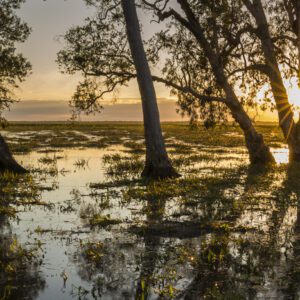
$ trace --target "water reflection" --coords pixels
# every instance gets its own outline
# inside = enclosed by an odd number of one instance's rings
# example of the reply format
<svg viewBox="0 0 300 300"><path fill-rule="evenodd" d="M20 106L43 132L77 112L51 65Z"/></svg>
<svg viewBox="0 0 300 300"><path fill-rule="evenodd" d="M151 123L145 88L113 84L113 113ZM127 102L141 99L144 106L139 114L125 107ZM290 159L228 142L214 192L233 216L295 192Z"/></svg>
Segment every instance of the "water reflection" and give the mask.
<svg viewBox="0 0 300 300"><path fill-rule="evenodd" d="M239 193L238 197L230 186L222 191L215 200L222 203L226 201L235 205L227 205L224 216L211 214L214 203L210 202L211 206L199 205L196 210L202 218L198 219L199 223L205 220L226 220L226 216L231 216L230 224L234 223L234 227L227 227L225 222L223 228L205 230L197 229L192 238L190 234L184 236L183 232L155 230L166 222L166 216L170 216L167 201L148 200L145 211L147 225L141 239L137 237L125 234L126 238L130 240L130 252L130 257L136 257L129 262L126 258L122 263L115 259L109 259L110 267L106 264L102 264L101 274L111 274L112 270L122 270L121 274L133 283L135 287L135 294L128 289L124 291L121 278L115 277L117 284L112 292L109 288L103 289L101 295L108 297L112 295L126 299L152 299L156 297L186 299L297 299L299 291L298 281L299 277L299 264L296 263L300 254L300 225L298 202L300 194L296 178L300 177L289 169L269 169L256 170L250 169L245 173L244 180L231 183ZM124 236L118 236L118 244L114 244L113 254L106 252L106 256L120 256L123 251ZM100 269L94 268L93 274L98 273ZM82 263L79 267L85 269L86 263ZM217 182L216 186L222 186L221 182ZM176 237L177 232L181 238ZM242 177L240 172L238 177Z"/></svg>
<svg viewBox="0 0 300 300"><path fill-rule="evenodd" d="M198 264L198 273L193 282L181 296L187 299L201 299L226 297L221 299L297 299L299 295L289 288L285 288L288 274L290 273L289 266L287 259L293 238L292 231L297 210L295 196L299 199L298 186L295 182L290 182L289 169L282 183L282 188L275 188L266 201L265 196L260 198L258 206L253 202L249 208L245 207L245 211L237 221L238 225L245 224L250 230L250 226L254 227L256 231L249 231L242 235L235 233L219 236L211 240L209 247L216 249L215 243L217 243L217 253L223 254L215 257L222 257L222 263L218 263L215 269L211 270L215 263L203 264ZM264 184L271 184L271 180L264 181L268 177L266 173L254 177L248 176L246 192L260 191ZM203 255L208 258L204 250L198 257L203 260ZM290 283L299 284L291 278ZM208 250L212 253L216 253L216 250ZM259 186L253 182L260 182ZM299 221L297 217L296 228ZM293 174L292 178L298 178ZM253 213L258 210L258 214Z"/></svg>
<svg viewBox="0 0 300 300"><path fill-rule="evenodd" d="M40 270L40 265L42 261L41 257L42 253L41 248L41 244L36 240L31 243L27 241L23 243L14 232L12 226L12 221L18 221L17 212L24 208L30 209L36 205L47 209L48 205L42 202L40 198L41 194L36 183L30 175L25 175L19 176L7 173L1 173L0 176L0 300L15 299L36 299L45 286L45 282Z"/></svg>
<svg viewBox="0 0 300 300"><path fill-rule="evenodd" d="M45 283L43 276L39 272L40 259L38 250L39 246L35 245L27 246L20 245L17 237L13 234L7 217L0 216L0 243L1 247L0 252L0 299L6 300L13 299L37 299L40 291L44 289Z"/></svg>
<svg viewBox="0 0 300 300"><path fill-rule="evenodd" d="M161 239L159 236L147 235L144 238L144 252L141 256L140 274L136 286L136 290L135 299L148 299L150 293L151 295L151 287L155 285L155 278L154 273L160 258L159 252L161 245ZM150 225L158 224L162 222L165 210L165 201L160 201L156 199L152 199L147 202L146 217L147 215L146 222ZM165 286L160 286L160 289L165 290Z"/></svg>
<svg viewBox="0 0 300 300"><path fill-rule="evenodd" d="M294 200L293 207L293 219L290 215L288 220L295 220L294 224L290 227L290 231L287 239L285 235L286 241L284 250L285 257L284 264L285 262L286 273L283 277L282 284L282 291L286 299L300 299L300 288L299 284L300 276L300 266L299 264L300 252L300 190L299 179L300 171L298 163L294 163L288 167L286 178L284 182L283 187L285 195L289 195Z"/></svg>
<svg viewBox="0 0 300 300"><path fill-rule="evenodd" d="M129 176L126 169L128 159L113 170L123 170L117 180L108 178L106 169L101 160L105 153L120 154L121 148L102 150L94 149L70 149L57 153L55 159L49 154L34 152L20 158L33 164L36 176L42 176L42 200L53 203L52 211L42 208L24 209L19 212L20 221L11 222L11 237L16 233L20 242L40 240L44 251L45 260L41 268L47 284L43 292L38 293L44 286L40 285L30 297L40 299L170 299L174 298L183 299L297 299L299 292L299 280L300 236L298 166L288 168L284 163L288 158L288 152L279 150L274 152L279 165L264 169L249 169L244 157L240 158L218 148L204 150L200 161L195 156L180 163L190 162L188 175L176 182L161 183L151 186L137 180L128 181ZM86 214L86 208L98 215L120 220L121 224L91 227L88 219L81 218ZM46 165L49 171L41 175L38 171ZM94 182L98 183L92 190L89 185ZM214 152L213 158L208 156ZM197 162L203 167L198 168ZM16 299L22 299L22 294ZM66 276L65 282L62 273Z"/></svg>
<svg viewBox="0 0 300 300"><path fill-rule="evenodd" d="M289 163L289 149L287 148L271 148L271 151L274 157L277 164L285 164Z"/></svg>

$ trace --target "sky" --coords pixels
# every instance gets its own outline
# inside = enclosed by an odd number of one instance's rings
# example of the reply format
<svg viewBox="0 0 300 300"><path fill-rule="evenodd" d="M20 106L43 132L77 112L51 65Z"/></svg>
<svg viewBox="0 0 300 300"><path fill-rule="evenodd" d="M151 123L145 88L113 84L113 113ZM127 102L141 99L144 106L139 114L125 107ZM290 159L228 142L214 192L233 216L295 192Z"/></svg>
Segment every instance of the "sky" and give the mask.
<svg viewBox="0 0 300 300"><path fill-rule="evenodd" d="M80 75L73 75L61 74L55 61L57 52L64 47L62 36L70 27L82 24L85 18L94 14L94 9L85 5L83 0L26 0L18 14L32 28L32 32L28 40L23 44L18 45L18 51L24 54L32 64L33 68L32 73L16 92L17 96L21 101L13 106L5 115L10 121L31 120L37 121L42 120L66 120L70 118L70 111L68 103L75 89L78 82L81 78ZM140 99L137 83L133 83L127 88L120 89L118 102L114 106L109 96L104 103L104 109L103 113L88 118L83 116L83 120L102 120L106 121L115 120L126 120L139 121L143 119L139 109ZM169 91L162 85L157 85L156 89L161 111L162 120L169 121L182 119L176 112L176 107L174 99L169 101ZM156 25L147 26L145 21L143 27L145 35L150 35ZM119 109L125 107L128 114L124 115L124 110Z"/></svg>
<svg viewBox="0 0 300 300"><path fill-rule="evenodd" d="M79 78L78 76L70 76L61 74L55 62L56 58L56 54L63 46L63 42L58 40L70 27L82 23L85 17L93 12L85 6L82 0L50 0L46 1L40 0L28 0L23 4L19 14L23 20L27 22L32 29L32 33L27 41L19 46L17 49L25 55L33 65L33 71L30 77L22 84L18 94L22 100L69 100Z"/></svg>
<svg viewBox="0 0 300 300"><path fill-rule="evenodd" d="M4 113L8 120L13 121L57 121L67 120L71 117L68 103L80 79L80 75L71 75L61 74L55 61L57 52L64 47L62 36L70 27L82 24L85 18L94 14L93 8L86 6L83 0L27 0L18 13L23 20L32 28L32 32L29 38L24 44L18 45L18 50L24 54L32 64L33 68L31 76L22 84L16 94L21 101L13 105L10 112ZM142 116L140 106L140 97L137 85L134 81L128 88L122 88L119 94L119 98L116 104L113 104L109 96L104 103L104 111L100 114L88 117L82 116L83 120L115 121L119 120L130 121L142 121ZM156 86L161 118L162 121L178 121L182 120L181 116L176 113L176 108L175 99L170 98L169 90L164 85L158 84ZM155 23L150 23L146 16L140 16L141 23L143 24L143 33L146 38L158 29ZM262 116L262 121L267 121L274 120L274 115L270 114L266 114Z"/></svg>

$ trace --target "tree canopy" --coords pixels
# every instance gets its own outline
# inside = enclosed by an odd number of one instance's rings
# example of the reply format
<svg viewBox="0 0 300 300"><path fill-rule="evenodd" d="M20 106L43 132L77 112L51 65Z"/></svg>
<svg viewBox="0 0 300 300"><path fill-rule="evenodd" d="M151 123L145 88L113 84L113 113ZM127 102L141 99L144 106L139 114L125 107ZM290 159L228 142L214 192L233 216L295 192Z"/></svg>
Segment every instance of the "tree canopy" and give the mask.
<svg viewBox="0 0 300 300"><path fill-rule="evenodd" d="M84 79L79 84L71 102L75 116L81 112L90 113L100 111L102 107L100 102L105 94L116 92L118 87L126 85L131 79L136 77L134 67L129 48L126 36L126 31L123 17L119 1L86 1L87 5L92 5L97 7L97 14L93 17L87 18L84 25L71 28L64 37L67 47L58 53L58 63L63 71L72 74L79 72L82 74Z"/></svg>
<svg viewBox="0 0 300 300"><path fill-rule="evenodd" d="M66 43L66 47L58 53L58 63L63 72L71 74L78 72L82 74L84 79L79 84L71 102L75 116L82 112L91 113L102 110L101 101L106 94L111 93L115 93L115 97L119 87L128 85L129 81L136 78L136 73L126 37L126 32L123 15L120 9L120 1L86 1L88 5L94 5L97 9L97 14L93 17L87 18L84 25L71 28L64 37ZM223 99L219 97L202 93L203 89L198 90L187 82L178 82L170 77L162 77L163 70L158 70L158 74L152 76L154 81L162 83L172 89L172 92L179 91L184 95L188 94L197 99L198 103L204 104L213 100L221 103ZM158 69L158 54L157 49L153 48L153 39L145 43L147 47L147 57L150 64ZM202 116L207 116L207 110L204 110Z"/></svg>
<svg viewBox="0 0 300 300"><path fill-rule="evenodd" d="M24 42L30 34L30 29L27 24L22 21L16 13L20 6L25 0L1 0L0 3L0 114L5 109L9 108L11 103L15 100L14 93L14 89L18 87L18 84L26 78L31 69L30 63L24 58L22 54L17 53L16 46L17 43ZM2 116L0 120L3 120Z"/></svg>

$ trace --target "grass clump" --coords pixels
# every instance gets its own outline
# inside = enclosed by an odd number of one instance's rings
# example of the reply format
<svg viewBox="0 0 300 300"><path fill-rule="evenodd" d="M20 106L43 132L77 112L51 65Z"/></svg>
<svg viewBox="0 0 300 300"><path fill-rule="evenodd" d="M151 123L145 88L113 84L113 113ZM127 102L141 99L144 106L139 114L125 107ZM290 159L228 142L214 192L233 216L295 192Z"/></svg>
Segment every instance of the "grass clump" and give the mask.
<svg viewBox="0 0 300 300"><path fill-rule="evenodd" d="M93 217L89 219L89 224L92 226L97 226L105 228L109 226L110 225L116 225L122 223L122 221L118 219L112 219L109 214L104 216L99 214L96 214L92 216Z"/></svg>
<svg viewBox="0 0 300 300"><path fill-rule="evenodd" d="M106 168L106 171L107 175L115 177L124 177L128 176L128 175L133 177L138 175L142 172L144 165L144 163L142 159L138 155L126 156L122 156L119 154L114 154L112 155L105 155L103 158L103 162Z"/></svg>
<svg viewBox="0 0 300 300"><path fill-rule="evenodd" d="M129 148L129 150L125 151L133 154L141 155L145 153L145 148L144 144L135 142L133 141L129 141L131 142L125 142L123 145L127 148Z"/></svg>
<svg viewBox="0 0 300 300"><path fill-rule="evenodd" d="M199 202L203 197L207 202L209 194L212 201L218 194L218 193L223 191L222 187L226 188L230 186L233 178L229 173L223 172L223 177L215 176L210 176L204 177L191 175L184 178L175 179L152 182L146 185L135 186L131 186L123 193L124 197L143 201L144 200L166 200L175 199L179 197L186 199L197 199Z"/></svg>
<svg viewBox="0 0 300 300"><path fill-rule="evenodd" d="M88 167L89 163L89 161L85 159L79 159L74 163L74 167L75 166L78 168L84 168Z"/></svg>
<svg viewBox="0 0 300 300"><path fill-rule="evenodd" d="M11 217L15 217L17 210L17 206L32 205L38 205L47 206L49 205L41 200L41 191L40 187L36 183L31 175L18 175L8 172L0 174L0 215L5 215Z"/></svg>
<svg viewBox="0 0 300 300"><path fill-rule="evenodd" d="M38 257L38 252L41 246L39 243L31 248L24 248L10 233L4 234L2 233L0 237L0 245L1 243L0 251L0 299L33 299L36 292L45 285L38 272L38 267L41 263Z"/></svg>
<svg viewBox="0 0 300 300"><path fill-rule="evenodd" d="M83 245L82 240L80 245L82 249L82 254L83 256L87 261L95 263L97 265L99 265L102 261L102 259L104 255L104 247L103 243L99 242L88 242L84 244Z"/></svg>
<svg viewBox="0 0 300 300"><path fill-rule="evenodd" d="M57 158L55 156L53 157L46 156L41 158L38 161L43 164L47 165L51 165L56 163L57 162Z"/></svg>
<svg viewBox="0 0 300 300"><path fill-rule="evenodd" d="M87 220L89 225L92 227L98 226L99 227L105 228L111 225L114 225L122 223L122 221L118 219L113 219L110 214L103 215L102 210L99 206L95 205L89 204L87 206L82 208L80 212L80 216L83 220Z"/></svg>
<svg viewBox="0 0 300 300"><path fill-rule="evenodd" d="M2 243L1 244L5 247L1 247L0 252L0 263L1 269L6 271L5 272L8 274L14 274L16 275L18 271L21 267L23 265L35 258L37 253L36 253L38 249L36 248L28 250L23 248L18 242L16 239L12 239L7 241L2 241Z"/></svg>

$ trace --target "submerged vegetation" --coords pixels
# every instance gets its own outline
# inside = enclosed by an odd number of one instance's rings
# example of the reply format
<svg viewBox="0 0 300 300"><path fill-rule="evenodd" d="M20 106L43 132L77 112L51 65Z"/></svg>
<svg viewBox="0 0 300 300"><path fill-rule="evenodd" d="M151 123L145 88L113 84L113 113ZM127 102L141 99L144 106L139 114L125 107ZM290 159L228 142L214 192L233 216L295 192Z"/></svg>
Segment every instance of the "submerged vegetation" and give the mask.
<svg viewBox="0 0 300 300"><path fill-rule="evenodd" d="M114 145L124 145L128 152L142 151L143 147L143 126L139 123L130 123L122 122L118 123L106 122L100 123L94 122L80 122L42 123L12 123L2 133L6 136L14 153L27 153L31 151L36 150L43 152L51 152L51 149L55 148L55 152L66 147L79 147L104 148ZM185 123L163 123L162 126L168 147L174 146L176 151L183 151L184 147L201 145L206 146L239 147L243 147L244 141L241 130L235 126L219 126L213 129L208 130L203 127L192 128ZM264 135L267 144L274 148L282 147L285 142L284 137L277 125L271 123L263 124L257 126L260 133Z"/></svg>
<svg viewBox="0 0 300 300"><path fill-rule="evenodd" d="M24 248L24 246L20 245L16 237L13 236L2 219L1 224L1 229L0 240L1 244L0 255L0 293L1 299L33 299L37 297L38 291L44 288L45 282L38 272L38 268L42 261L39 257L40 255L40 249L41 245L37 243L33 246ZM3 233L3 230L8 230L7 233Z"/></svg>
<svg viewBox="0 0 300 300"><path fill-rule="evenodd" d="M6 139L14 145L21 145L23 136L30 136L32 151L21 153L16 149L17 157L32 173L23 175L2 174L0 179L0 215L6 223L0 232L7 244L2 250L0 260L1 267L0 278L9 278L0 282L0 296L6 299L14 299L12 295L18 292L23 300L23 284L32 283L35 287L32 299L46 297L47 293L54 290L68 299L97 299L104 297L115 299L147 299L155 296L165 299L244 299L267 298L269 293L291 297L298 292L296 279L300 271L295 263L298 258L297 254L300 188L297 181L299 170L297 163L288 166L287 152L282 146L282 139L279 129L272 125L262 125L258 127L273 145L273 154L278 160L278 164L262 167L250 167L246 152L242 147L243 140L234 127L221 127L209 132L201 128L191 130L187 124L163 124L167 148L174 166L184 175L180 178L155 181L140 179L140 173L143 168L143 155L142 130L139 124L92 123L88 126L83 123L81 131L78 124L13 124L5 130ZM67 140L63 148L44 139L43 131L54 137L64 130L73 131L78 140ZM108 135L110 140L100 149L93 144L96 139L108 141ZM5 225L10 227L8 240ZM88 134L88 139L80 139ZM48 278L58 278L54 282Z"/></svg>
<svg viewBox="0 0 300 300"><path fill-rule="evenodd" d="M6 172L0 175L0 209L1 215L6 215L10 217L15 217L19 206L41 205L42 206L48 207L51 205L42 201L41 196L41 191L43 188L36 183L31 175L18 175Z"/></svg>

